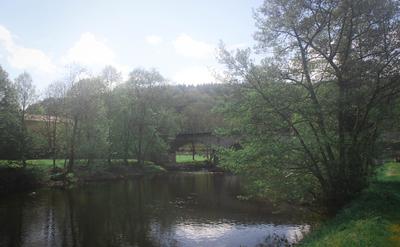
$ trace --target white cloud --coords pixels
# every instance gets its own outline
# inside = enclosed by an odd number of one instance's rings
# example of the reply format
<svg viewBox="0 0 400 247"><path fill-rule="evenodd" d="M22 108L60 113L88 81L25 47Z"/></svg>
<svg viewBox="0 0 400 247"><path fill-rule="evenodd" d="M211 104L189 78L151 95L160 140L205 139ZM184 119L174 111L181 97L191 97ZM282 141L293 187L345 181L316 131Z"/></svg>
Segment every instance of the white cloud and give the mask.
<svg viewBox="0 0 400 247"><path fill-rule="evenodd" d="M13 36L9 30L4 27L0 25L0 44L5 50L7 54L6 58L9 64L13 67L17 69L26 70L33 70L38 71L44 73L55 73L56 67L53 62L52 59L39 49L27 48L20 45L15 42Z"/></svg>
<svg viewBox="0 0 400 247"><path fill-rule="evenodd" d="M188 67L183 69L179 71L173 76L172 80L178 84L185 84L196 85L208 83L216 83L217 81L214 77L212 72L209 68L201 66L191 66L193 67Z"/></svg>
<svg viewBox="0 0 400 247"><path fill-rule="evenodd" d="M76 64L88 69L89 74L90 72L98 73L105 65L113 65L117 70L121 71L125 78L128 74L130 69L129 66L119 64L116 60L116 56L113 50L91 33L83 33L80 37L64 55L53 60L53 59L42 50L25 47L17 43L14 35L6 28L0 25L0 51L4 51L1 56L16 73L25 70L31 73L39 89L43 89L48 83L62 76L69 65Z"/></svg>
<svg viewBox="0 0 400 247"><path fill-rule="evenodd" d="M163 39L159 36L155 35L148 35L150 36L146 36L145 41L146 39L146 42L152 45L157 45L161 43L162 43Z"/></svg>
<svg viewBox="0 0 400 247"><path fill-rule="evenodd" d="M6 62L14 73L19 73L25 70L31 73L36 83L40 88L44 88L47 84L63 75L66 65L75 64L85 67L92 74L97 74L105 65L112 65L123 74L125 79L133 67L119 63L117 55L114 51L106 42L90 32L82 33L78 40L70 46L72 47L61 54L65 54L64 55L53 58L41 50L21 45L12 33L7 29L0 25L0 48L2 60ZM183 56L195 59L206 59L214 65L215 46L201 41L195 40L185 33L177 36L173 43L173 47L177 53ZM183 67L174 74L172 73L172 80L178 83L197 84L217 82L213 75L213 72L204 65ZM163 42L162 37L155 35L148 35L145 40L150 44L155 45ZM243 46L239 44L233 47Z"/></svg>
<svg viewBox="0 0 400 247"><path fill-rule="evenodd" d="M42 72L47 73L55 73L57 67L53 63L50 57L48 57L45 53L40 50L21 47L16 47L11 53L8 59L11 65L12 66L18 69L36 69Z"/></svg>
<svg viewBox="0 0 400 247"><path fill-rule="evenodd" d="M117 56L113 49L110 47L103 41L90 32L82 33L80 37L66 53L61 59L61 62L64 66L70 64L76 64L84 67L91 71L95 74L99 73L101 69L108 65L115 67L118 71L122 72L123 78L126 79L131 69L129 66L121 64L117 62Z"/></svg>
<svg viewBox="0 0 400 247"><path fill-rule="evenodd" d="M115 63L116 56L113 50L110 48L103 42L99 40L91 33L87 32L82 34L77 42L69 49L67 53L62 59L63 62L67 64L70 63L75 63L80 64L84 66L95 65L103 65Z"/></svg>
<svg viewBox="0 0 400 247"><path fill-rule="evenodd" d="M180 34L173 42L174 47L176 51L177 52L182 55L187 57L196 58L214 58L215 51L215 47L212 45L205 42L195 40L188 35L186 34Z"/></svg>
<svg viewBox="0 0 400 247"><path fill-rule="evenodd" d="M10 50L14 45L13 39L11 34L8 29L0 25L0 41L2 45L5 49Z"/></svg>

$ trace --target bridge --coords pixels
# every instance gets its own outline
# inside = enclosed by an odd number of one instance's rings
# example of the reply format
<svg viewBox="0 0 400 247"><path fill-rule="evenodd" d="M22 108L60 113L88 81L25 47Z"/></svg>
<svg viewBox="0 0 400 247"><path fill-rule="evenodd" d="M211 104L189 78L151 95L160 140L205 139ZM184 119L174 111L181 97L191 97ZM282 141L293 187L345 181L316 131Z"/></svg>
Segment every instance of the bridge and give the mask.
<svg viewBox="0 0 400 247"><path fill-rule="evenodd" d="M211 132L199 132L195 133L181 133L176 135L175 139L170 141L170 148L168 152L168 161L167 163L171 164L176 164L176 152L182 147L188 144L202 144L206 146L210 151L211 156L211 160L215 162L215 149L218 147L222 147L226 148L238 146L239 142L237 137L226 137L218 136Z"/></svg>

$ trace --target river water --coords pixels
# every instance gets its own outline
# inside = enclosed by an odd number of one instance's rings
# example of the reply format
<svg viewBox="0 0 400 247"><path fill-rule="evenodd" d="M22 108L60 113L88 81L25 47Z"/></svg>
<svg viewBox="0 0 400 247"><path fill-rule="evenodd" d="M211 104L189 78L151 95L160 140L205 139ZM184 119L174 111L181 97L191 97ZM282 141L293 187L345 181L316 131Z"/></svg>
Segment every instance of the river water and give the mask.
<svg viewBox="0 0 400 247"><path fill-rule="evenodd" d="M172 173L153 177L134 178L130 180L94 183L67 190L55 189L42 189L33 194L29 193L11 195L0 199L0 246L81 246L85 247L120 246L230 246L287 246L300 240L309 231L310 226L295 213L277 213L277 209L261 204L252 203L235 199L241 192L240 181L236 176L211 173Z"/></svg>

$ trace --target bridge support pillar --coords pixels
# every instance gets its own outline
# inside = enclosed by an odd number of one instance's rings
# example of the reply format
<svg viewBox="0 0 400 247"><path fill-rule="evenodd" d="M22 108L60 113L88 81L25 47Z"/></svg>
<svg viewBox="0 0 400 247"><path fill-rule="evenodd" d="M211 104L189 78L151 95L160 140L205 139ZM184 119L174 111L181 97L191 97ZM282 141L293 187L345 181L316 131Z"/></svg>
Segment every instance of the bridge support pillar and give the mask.
<svg viewBox="0 0 400 247"><path fill-rule="evenodd" d="M171 164L176 164L176 153L175 151L171 151L169 152L168 153L168 163Z"/></svg>

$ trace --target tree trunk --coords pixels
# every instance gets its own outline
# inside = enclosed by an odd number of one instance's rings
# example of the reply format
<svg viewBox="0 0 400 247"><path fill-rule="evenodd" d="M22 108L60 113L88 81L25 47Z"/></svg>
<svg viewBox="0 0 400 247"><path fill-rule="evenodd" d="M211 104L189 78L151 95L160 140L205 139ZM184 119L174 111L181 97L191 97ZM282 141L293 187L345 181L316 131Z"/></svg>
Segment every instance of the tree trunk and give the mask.
<svg viewBox="0 0 400 247"><path fill-rule="evenodd" d="M143 126L141 125L140 124L139 129L138 143L137 156L137 160L139 165L143 165L144 163L143 159L144 159L142 152L143 152L142 149L142 145L143 139L142 141L143 133Z"/></svg>
<svg viewBox="0 0 400 247"><path fill-rule="evenodd" d="M56 151L57 135L56 137L57 133L57 118L56 116L53 124L53 130L52 147L53 164L53 169L57 168L56 167Z"/></svg>
<svg viewBox="0 0 400 247"><path fill-rule="evenodd" d="M110 121L107 123L109 124L108 129L108 138L107 136L108 141L108 145L107 160L108 166L111 166L111 161L112 151L111 132Z"/></svg>
<svg viewBox="0 0 400 247"><path fill-rule="evenodd" d="M195 145L193 141L191 144L192 158L193 162L195 159L195 152L196 154L195 149Z"/></svg>
<svg viewBox="0 0 400 247"><path fill-rule="evenodd" d="M124 164L127 165L128 165L128 154L129 148L128 144L129 146L129 141L126 140L125 142L123 156Z"/></svg>
<svg viewBox="0 0 400 247"><path fill-rule="evenodd" d="M26 133L25 116L25 111L23 108L22 112L21 121L22 132L21 141L21 159L23 167L24 169L26 166Z"/></svg>
<svg viewBox="0 0 400 247"><path fill-rule="evenodd" d="M74 163L75 159L75 143L77 131L78 125L78 119L76 116L74 119L73 131L71 139L70 151L69 160L68 168L68 172L72 172L73 170Z"/></svg>

